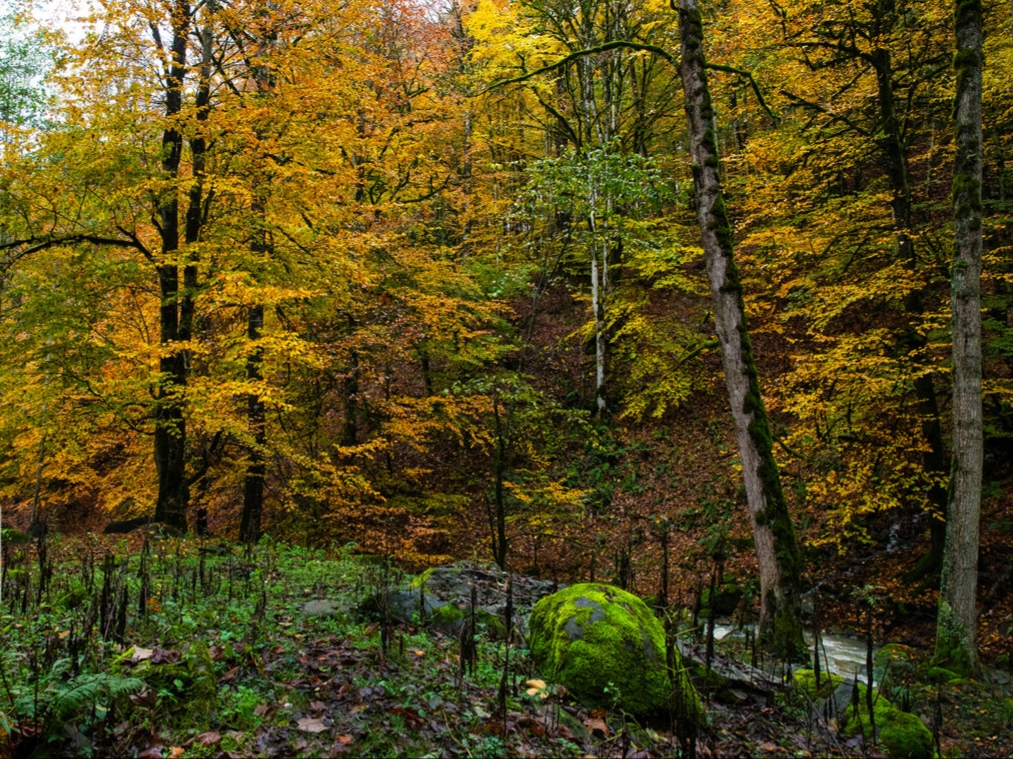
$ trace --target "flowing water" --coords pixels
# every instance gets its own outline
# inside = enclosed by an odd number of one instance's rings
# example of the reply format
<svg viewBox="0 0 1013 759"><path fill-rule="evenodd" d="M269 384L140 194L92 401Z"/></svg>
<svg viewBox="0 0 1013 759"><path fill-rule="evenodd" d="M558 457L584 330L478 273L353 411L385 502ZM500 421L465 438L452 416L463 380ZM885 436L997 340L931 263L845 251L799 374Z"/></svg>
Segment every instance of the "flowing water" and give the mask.
<svg viewBox="0 0 1013 759"><path fill-rule="evenodd" d="M866 641L848 636L825 633L821 636L822 645L820 649L821 660L821 668L825 669L829 666L829 671L848 679L857 678L861 682L866 682L866 662L867 650ZM742 630L731 625L719 625L715 626L715 640L719 641L730 634ZM807 631L805 637L812 658L812 636Z"/></svg>

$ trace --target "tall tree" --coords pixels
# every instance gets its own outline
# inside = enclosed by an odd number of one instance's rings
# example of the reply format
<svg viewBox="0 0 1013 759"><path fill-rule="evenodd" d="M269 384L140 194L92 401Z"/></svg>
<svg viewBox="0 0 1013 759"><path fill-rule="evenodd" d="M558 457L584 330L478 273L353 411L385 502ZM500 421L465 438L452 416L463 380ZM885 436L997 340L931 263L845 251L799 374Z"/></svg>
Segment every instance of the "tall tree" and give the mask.
<svg viewBox="0 0 1013 759"><path fill-rule="evenodd" d="M983 458L981 337L982 195L982 110L983 16L981 0L957 0L954 18L957 51L953 59L956 76L955 127L956 157L953 182L953 209L955 224L955 241L951 290L954 376L953 399L953 446L950 497L936 639L936 656L941 662L966 672L974 670L977 662L976 641L978 540Z"/></svg>
<svg viewBox="0 0 1013 759"><path fill-rule="evenodd" d="M778 467L773 455L771 429L760 390L758 374L748 333L739 272L734 260L734 247L730 222L723 195L719 170L716 121L709 88L704 50L703 18L695 0L678 0L681 53L680 71L683 83L699 223L713 303L715 322L736 433L760 572L761 590L761 636L772 650L787 657L799 655L804 649L799 602L801 556L793 525L782 490Z"/></svg>

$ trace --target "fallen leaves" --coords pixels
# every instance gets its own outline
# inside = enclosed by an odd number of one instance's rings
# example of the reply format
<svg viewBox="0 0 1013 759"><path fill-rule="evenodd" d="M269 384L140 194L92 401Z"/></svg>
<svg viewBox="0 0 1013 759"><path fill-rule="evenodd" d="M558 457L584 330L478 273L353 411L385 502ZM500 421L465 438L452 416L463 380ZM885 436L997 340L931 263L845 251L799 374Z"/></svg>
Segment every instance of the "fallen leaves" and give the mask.
<svg viewBox="0 0 1013 759"><path fill-rule="evenodd" d="M154 653L154 649L147 649L135 646L130 660L132 664L137 664L145 660L151 659Z"/></svg>
<svg viewBox="0 0 1013 759"><path fill-rule="evenodd" d="M302 718L297 721L298 729L302 731L315 734L327 731L329 728L324 722L324 718Z"/></svg>
<svg viewBox="0 0 1013 759"><path fill-rule="evenodd" d="M609 730L607 722L604 719L596 717L590 717L584 720L585 725L595 738L606 739L609 737Z"/></svg>
<svg viewBox="0 0 1013 759"><path fill-rule="evenodd" d="M405 707L397 706L390 709L389 713L402 716L409 725L414 728L417 728L425 725L425 720L419 715L417 711Z"/></svg>
<svg viewBox="0 0 1013 759"><path fill-rule="evenodd" d="M199 734L195 739L195 743L206 747L218 744L222 739L221 734L215 731Z"/></svg>

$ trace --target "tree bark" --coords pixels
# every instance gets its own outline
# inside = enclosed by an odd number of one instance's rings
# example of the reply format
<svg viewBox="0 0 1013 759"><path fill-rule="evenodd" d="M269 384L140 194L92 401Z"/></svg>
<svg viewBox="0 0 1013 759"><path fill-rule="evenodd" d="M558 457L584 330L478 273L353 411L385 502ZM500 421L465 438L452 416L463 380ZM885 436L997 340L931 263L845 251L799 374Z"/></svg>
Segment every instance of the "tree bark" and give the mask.
<svg viewBox="0 0 1013 759"><path fill-rule="evenodd" d="M240 525L240 542L255 543L260 539L263 507L264 483L266 472L264 449L266 441L266 421L264 403L258 392L254 391L247 396L247 416L252 442L247 448L248 462L244 482L244 499ZM268 255L269 245L266 222L266 194L270 183L262 170L263 159L258 159L252 178L255 184L251 213L255 226L251 248L255 262ZM258 60L254 63L253 76L256 86L256 97L266 97L274 85L274 78L264 58L269 54L275 38L272 32L266 31L259 43ZM255 344L261 338L264 325L264 304L256 304L249 307L247 315L247 334L249 342ZM247 359L247 378L254 386L263 379L263 349L256 344ZM264 128L262 124L256 131L258 143L264 140Z"/></svg>
<svg viewBox="0 0 1013 759"><path fill-rule="evenodd" d="M720 183L715 118L708 86L703 47L703 22L696 0L678 0L681 53L680 70L685 96L698 214L725 376L735 425L760 572L761 594L760 632L764 645L774 653L798 660L805 655L799 601L801 557L773 454L770 426L759 387L758 375L748 334L739 274L733 258L732 233Z"/></svg>
<svg viewBox="0 0 1013 759"><path fill-rule="evenodd" d="M606 368L606 295L607 277L605 273L607 264L607 240L603 245L604 252L599 265L597 230L594 207L597 198L595 189L592 185L589 189L591 209L589 213L589 227L591 239L591 290L593 315L595 326L595 381L596 415L602 417L607 411L605 372ZM589 183L593 184L593 178Z"/></svg>
<svg viewBox="0 0 1013 759"><path fill-rule="evenodd" d="M908 168L907 148L897 112L892 57L889 49L879 48L869 56L876 73L880 118L879 132L883 135L879 141L883 153L892 195L891 205L899 258L914 269L917 265L911 232L912 222L912 202ZM942 435L937 395L932 377L928 374L921 374L914 384L921 421L922 432L928 447L923 456L923 464L927 472L942 478L946 472L946 456ZM942 558L947 495L943 487L934 484L926 495L943 520L932 516L930 523L931 545L930 552L915 568L911 577L922 576L937 569ZM924 349L928 342L927 337L912 324L901 341L903 349L913 353ZM904 307L912 321L924 314L923 292L915 289L905 301ZM894 27L896 10L892 0L884 0L877 8L878 22L888 29Z"/></svg>
<svg viewBox="0 0 1013 759"><path fill-rule="evenodd" d="M957 0L954 19L957 48L954 63L956 78L956 158L953 183L955 246L951 286L953 345L953 449L949 507L937 627L936 660L968 674L976 668L976 608L979 523L983 457L980 286L982 247L982 74L983 17L981 0Z"/></svg>
<svg viewBox="0 0 1013 759"><path fill-rule="evenodd" d="M255 543L261 538L261 520L263 508L264 476L266 472L263 448L266 441L264 404L258 393L249 393L247 398L249 426L253 441L248 448L248 463L244 483L244 498L240 529L240 540L245 543ZM248 339L252 342L259 340L262 334L264 315L264 305L253 305L248 310ZM262 378L262 350L257 346L247 359L247 379L253 382L259 382Z"/></svg>
<svg viewBox="0 0 1013 759"><path fill-rule="evenodd" d="M162 354L159 360L160 381L156 394L154 452L159 487L154 519L185 530L188 501L185 468L186 433L181 394L186 382L186 367L182 352L169 348L179 340L179 269L177 260L180 240L180 215L177 195L173 187L161 202L158 212L162 246L157 271L161 301L159 323ZM167 126L162 135L162 172L168 179L175 180L179 175L184 137L175 122L181 112L186 63L187 37L190 29L191 9L186 0L180 0L175 6L171 21L173 33L166 73L165 110Z"/></svg>

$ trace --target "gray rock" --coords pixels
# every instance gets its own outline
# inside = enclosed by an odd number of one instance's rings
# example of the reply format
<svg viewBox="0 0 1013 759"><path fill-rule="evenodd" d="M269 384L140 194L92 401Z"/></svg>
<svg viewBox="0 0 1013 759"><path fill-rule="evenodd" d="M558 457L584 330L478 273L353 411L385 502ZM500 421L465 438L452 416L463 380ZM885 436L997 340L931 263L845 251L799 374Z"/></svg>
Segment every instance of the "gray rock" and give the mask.
<svg viewBox="0 0 1013 759"><path fill-rule="evenodd" d="M331 617L338 616L342 613L340 608L335 602L328 600L312 600L303 604L301 608L302 614L307 617Z"/></svg>
<svg viewBox="0 0 1013 759"><path fill-rule="evenodd" d="M522 635L527 636L527 619L534 604L542 598L566 586L546 580L504 572L495 566L463 561L451 565L432 568L415 578L408 589L389 589L386 594L386 609L391 618L401 623L414 624L424 623L430 629L449 635L460 635L470 608L472 588L476 591L476 621L492 635L501 637L505 629L507 579L511 581L513 601L513 626ZM375 616L383 613L381 598L378 593L360 605L359 612Z"/></svg>
<svg viewBox="0 0 1013 759"><path fill-rule="evenodd" d="M419 623L430 618L447 603L429 593L412 590L388 590L387 595L387 608L391 617L395 620L402 623ZM377 611L382 611L378 605Z"/></svg>
<svg viewBox="0 0 1013 759"><path fill-rule="evenodd" d="M816 705L816 709L824 718L828 719L841 720L851 704L854 691L854 682L849 680L844 680L834 691L828 698L820 700Z"/></svg>
<svg viewBox="0 0 1013 759"><path fill-rule="evenodd" d="M436 613L433 627L454 634L459 632L463 624L463 617L470 607L472 587L476 592L476 618L495 634L505 625L507 598L506 588L508 578L512 586L514 628L526 638L528 630L527 620L534 605L542 598L567 586L552 581L505 572L494 565L486 565L463 561L451 565L433 568L419 576L416 581L430 594L440 601L453 605L463 613L459 616L452 612Z"/></svg>

